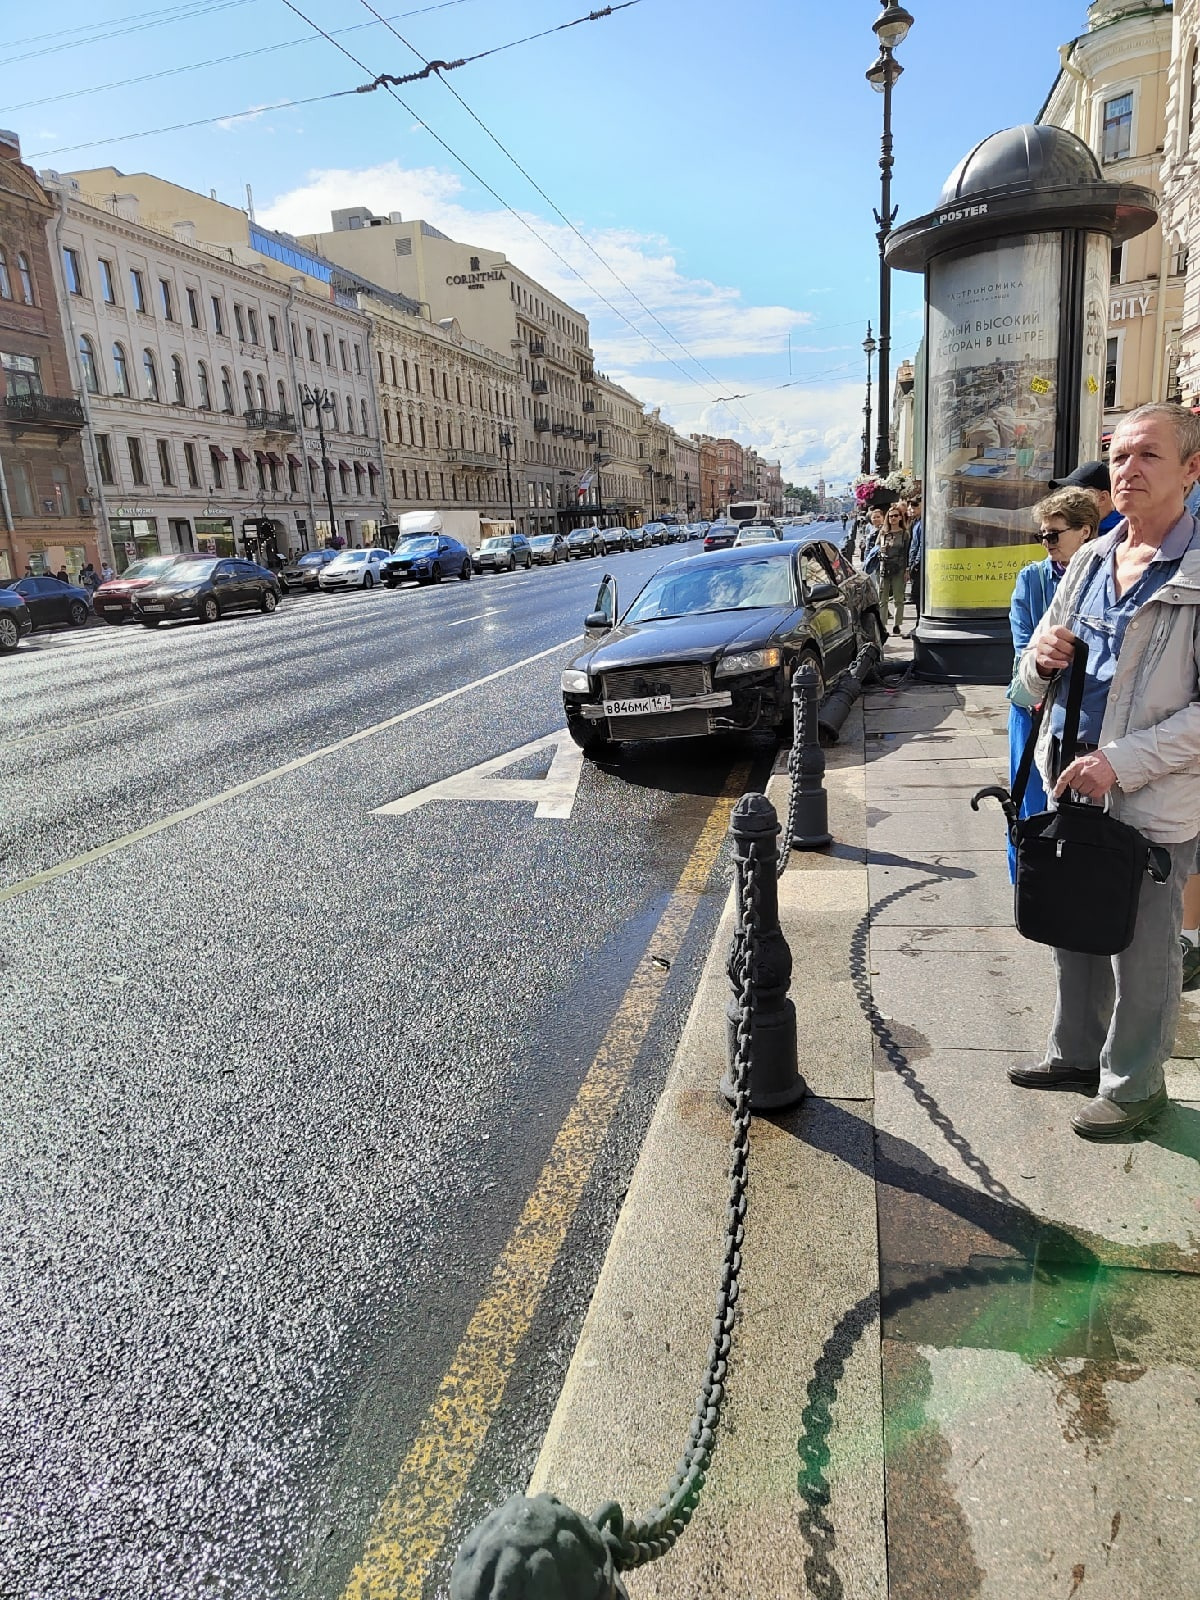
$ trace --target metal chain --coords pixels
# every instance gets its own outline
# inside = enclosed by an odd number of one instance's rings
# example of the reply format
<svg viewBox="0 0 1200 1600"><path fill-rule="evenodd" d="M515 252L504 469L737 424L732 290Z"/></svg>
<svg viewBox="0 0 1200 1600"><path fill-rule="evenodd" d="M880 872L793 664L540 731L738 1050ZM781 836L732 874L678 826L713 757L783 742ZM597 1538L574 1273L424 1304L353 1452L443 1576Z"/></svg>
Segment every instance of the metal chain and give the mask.
<svg viewBox="0 0 1200 1600"><path fill-rule="evenodd" d="M876 1006L870 979L867 949L871 923L882 910L916 890L944 881L941 877L929 877L898 889L871 905L855 929L850 945L850 970L853 984L860 1007L889 1062L934 1126L959 1157L965 1167L974 1174L993 1197L1024 1210L1029 1208L996 1177L959 1131L918 1077Z"/></svg>
<svg viewBox="0 0 1200 1600"><path fill-rule="evenodd" d="M795 836L799 803L799 786L798 782L799 748L798 730L794 728L792 745L789 752L788 771L790 790L786 820L779 849L777 868L777 877L782 878L789 861L792 848L792 841Z"/></svg>
<svg viewBox="0 0 1200 1600"><path fill-rule="evenodd" d="M737 994L738 1019L731 1077L735 1096L730 1147L730 1194L725 1237L725 1254L715 1308L706 1374L696 1403L688 1441L670 1485L651 1512L625 1524L620 1508L611 1504L601 1509L594 1519L613 1555L616 1570L627 1571L659 1558L672 1548L695 1512L712 1458L725 1395L725 1384L742 1263L751 1114L749 1084L753 975L760 931L759 874L764 870L758 841L748 841L746 856L736 858L739 915L730 967Z"/></svg>

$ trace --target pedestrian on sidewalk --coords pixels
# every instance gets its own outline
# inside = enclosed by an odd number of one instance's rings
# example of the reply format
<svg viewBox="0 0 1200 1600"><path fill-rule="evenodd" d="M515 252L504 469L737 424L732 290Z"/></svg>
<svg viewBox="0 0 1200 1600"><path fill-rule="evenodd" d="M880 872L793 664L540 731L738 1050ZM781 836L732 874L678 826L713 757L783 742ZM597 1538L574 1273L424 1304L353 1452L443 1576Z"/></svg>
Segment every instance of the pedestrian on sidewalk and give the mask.
<svg viewBox="0 0 1200 1600"><path fill-rule="evenodd" d="M1100 518L1098 531L1102 534L1108 533L1122 520L1120 511L1115 508L1111 492L1110 468L1104 461L1089 461L1080 464L1070 473L1059 479L1049 480L1049 488L1053 491L1065 488L1081 488L1090 493L1096 502Z"/></svg>
<svg viewBox="0 0 1200 1600"><path fill-rule="evenodd" d="M1181 406L1158 402L1135 409L1117 424L1110 453L1114 501L1123 521L1077 552L1020 662L1020 679L1031 698L1046 703L1037 747L1037 764L1055 798L1070 790L1091 803L1108 803L1112 813L1170 852L1171 873L1165 886L1144 875L1131 945L1111 958L1055 949L1057 996L1049 1040L1040 1064L1010 1068L1009 1079L1023 1087L1086 1085L1095 1096L1071 1119L1076 1133L1095 1140L1120 1136L1141 1125L1167 1105L1163 1065L1172 1052L1180 1002L1183 891L1195 864L1200 807L1200 521L1185 509L1185 496L1200 475L1200 421ZM1058 749L1065 722L1063 687L1078 635L1089 649L1076 759L1059 772Z"/></svg>
<svg viewBox="0 0 1200 1600"><path fill-rule="evenodd" d="M880 596L880 610L885 632L888 626L889 606L892 614L891 633L898 637L902 630L905 606L905 593L908 576L908 554L910 538L906 514L902 502L896 502L888 508L879 536L880 562L879 592Z"/></svg>
<svg viewBox="0 0 1200 1600"><path fill-rule="evenodd" d="M921 495L916 495L909 502L911 523L908 562L911 580L910 587L910 596L915 608L917 625L922 617L923 501Z"/></svg>
<svg viewBox="0 0 1200 1600"><path fill-rule="evenodd" d="M1033 508L1033 516L1047 554L1044 560L1027 565L1018 573L1010 604L1010 624L1015 652L1014 681L1021 657L1048 608L1071 558L1081 546L1096 536L1100 514L1092 496L1078 488L1056 491ZM1010 704L1008 722L1011 791L1032 726L1032 705L1022 687L1015 680L1009 691ZM1023 818L1047 810L1048 798L1036 768L1029 775L1019 814ZM1016 882L1015 846L1008 841L1009 880Z"/></svg>

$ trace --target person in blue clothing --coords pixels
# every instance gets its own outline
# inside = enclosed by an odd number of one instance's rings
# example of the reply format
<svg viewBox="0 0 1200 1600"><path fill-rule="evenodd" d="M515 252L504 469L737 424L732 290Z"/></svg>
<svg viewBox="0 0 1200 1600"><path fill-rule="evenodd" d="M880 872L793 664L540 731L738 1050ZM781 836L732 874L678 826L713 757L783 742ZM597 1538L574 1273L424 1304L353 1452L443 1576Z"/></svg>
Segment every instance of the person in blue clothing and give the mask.
<svg viewBox="0 0 1200 1600"><path fill-rule="evenodd" d="M1033 507L1033 516L1039 528L1039 538L1047 551L1046 559L1028 565L1018 573L1010 605L1010 621L1015 657L1020 658L1047 609L1070 559L1083 544L1096 536L1101 515L1094 495L1084 488L1070 487L1056 491ZM1009 735L1011 788L1032 726L1032 710L1013 701L1010 688ZM1020 810L1022 818L1048 809L1047 795L1035 765L1031 772ZM1008 851L1010 880L1015 881L1015 850L1010 840Z"/></svg>
<svg viewBox="0 0 1200 1600"><path fill-rule="evenodd" d="M1122 520L1120 512L1116 510L1111 493L1111 479L1108 465L1102 460L1083 462L1074 471L1060 479L1049 480L1049 487L1052 491L1068 488L1079 488L1087 490L1094 497L1099 513L1099 534L1106 534Z"/></svg>

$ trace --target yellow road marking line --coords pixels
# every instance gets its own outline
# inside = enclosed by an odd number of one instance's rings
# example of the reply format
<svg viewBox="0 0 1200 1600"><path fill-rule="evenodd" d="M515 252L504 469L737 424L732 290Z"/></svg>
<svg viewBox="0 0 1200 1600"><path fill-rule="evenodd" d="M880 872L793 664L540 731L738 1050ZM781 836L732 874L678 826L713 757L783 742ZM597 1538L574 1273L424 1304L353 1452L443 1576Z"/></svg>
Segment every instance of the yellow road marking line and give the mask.
<svg viewBox="0 0 1200 1600"><path fill-rule="evenodd" d="M134 831L89 850L0 890L0 904L89 865L129 846L178 825L323 758L343 750L557 652L576 641L572 638L442 694L400 713L254 777Z"/></svg>
<svg viewBox="0 0 1200 1600"><path fill-rule="evenodd" d="M344 1588L342 1600L420 1600L423 1585L449 1534L458 1507L554 1265L663 994L668 975L650 953L674 963L724 840L730 815L749 774L748 762L734 770L712 809L546 1161L412 1445L368 1535L365 1550Z"/></svg>

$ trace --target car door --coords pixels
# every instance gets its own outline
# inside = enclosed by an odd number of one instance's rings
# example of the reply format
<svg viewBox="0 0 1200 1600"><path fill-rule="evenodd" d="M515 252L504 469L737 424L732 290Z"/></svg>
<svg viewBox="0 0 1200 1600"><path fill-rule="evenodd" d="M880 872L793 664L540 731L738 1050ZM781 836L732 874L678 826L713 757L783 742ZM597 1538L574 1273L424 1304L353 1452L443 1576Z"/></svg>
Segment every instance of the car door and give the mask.
<svg viewBox="0 0 1200 1600"><path fill-rule="evenodd" d="M851 663L854 657L856 637L854 614L843 593L835 571L820 544L812 544L798 552L798 568L809 627L820 641L827 680Z"/></svg>
<svg viewBox="0 0 1200 1600"><path fill-rule="evenodd" d="M222 612L238 609L242 603L241 596L242 589L237 569L240 564L232 559L220 561L213 572L212 579L213 591Z"/></svg>
<svg viewBox="0 0 1200 1600"><path fill-rule="evenodd" d="M41 627L66 619L65 607L61 608L55 597L55 591L63 588L56 579L45 577L22 578L14 587L21 593L30 612L31 619L35 627Z"/></svg>
<svg viewBox="0 0 1200 1600"><path fill-rule="evenodd" d="M265 569L252 562L238 561L239 597L239 604L245 607L257 607L261 605L262 596L268 584L267 574Z"/></svg>

